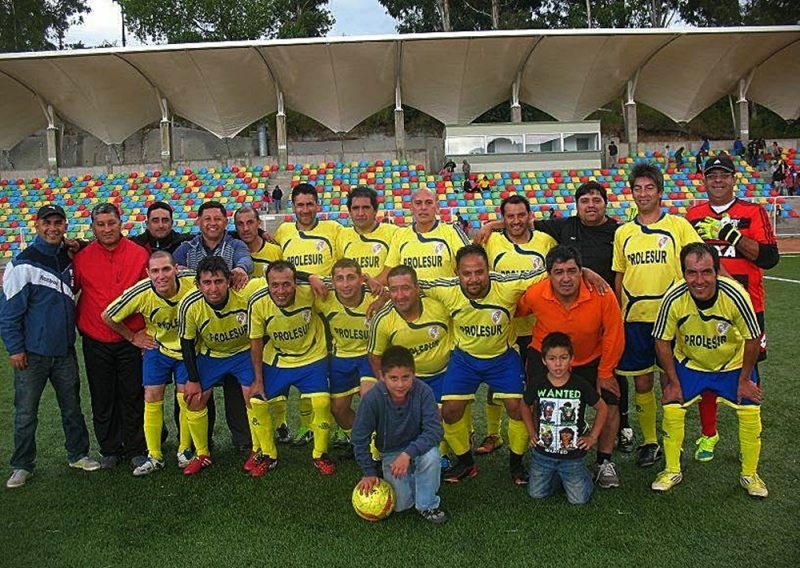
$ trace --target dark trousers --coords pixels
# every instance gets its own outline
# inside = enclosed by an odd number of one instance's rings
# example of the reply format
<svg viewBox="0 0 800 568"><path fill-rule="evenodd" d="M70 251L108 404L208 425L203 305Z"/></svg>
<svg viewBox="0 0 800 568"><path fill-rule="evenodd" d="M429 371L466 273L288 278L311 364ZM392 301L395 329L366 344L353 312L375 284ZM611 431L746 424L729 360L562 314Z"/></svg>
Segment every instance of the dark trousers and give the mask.
<svg viewBox="0 0 800 568"><path fill-rule="evenodd" d="M102 456L117 456L125 459L138 455L147 455L143 429L144 401L144 390L142 384L142 357L141 350L128 342L106 343L83 336L83 354L90 393L93 418L93 425Z"/></svg>

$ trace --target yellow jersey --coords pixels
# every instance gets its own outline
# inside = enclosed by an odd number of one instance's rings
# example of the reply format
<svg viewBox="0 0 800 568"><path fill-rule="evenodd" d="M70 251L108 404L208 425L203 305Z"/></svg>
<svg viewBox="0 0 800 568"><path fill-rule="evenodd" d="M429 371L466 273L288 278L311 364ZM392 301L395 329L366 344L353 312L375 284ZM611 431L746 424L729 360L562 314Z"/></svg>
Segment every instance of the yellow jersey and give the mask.
<svg viewBox="0 0 800 568"><path fill-rule="evenodd" d="M273 301L267 288L260 290L252 296L247 310L250 339L264 339L263 363L282 368L296 368L316 362L328 356L323 322L314 312L314 296L309 286L299 285L296 290L295 298L292 304L284 308L278 307Z"/></svg>
<svg viewBox="0 0 800 568"><path fill-rule="evenodd" d="M505 232L495 232L490 235L485 247L489 260L489 269L500 274L517 274L522 272L541 269L545 267L545 258L548 252L558 244L552 237L540 231L532 231L528 242L520 244L514 242L509 239ZM523 317L515 317L513 321L517 337L531 336L536 320L535 316L530 315Z"/></svg>
<svg viewBox="0 0 800 568"><path fill-rule="evenodd" d="M382 308L371 320L368 347L368 353L380 357L391 345L400 345L409 349L414 357L417 377L428 378L446 371L453 346L452 321L448 311L440 302L424 295L421 299L421 314L415 321L406 321L397 311L391 302Z"/></svg>
<svg viewBox="0 0 800 568"><path fill-rule="evenodd" d="M227 301L223 307L218 310L213 308L205 299L201 292L197 290L187 295L181 303L179 314L179 332L181 338L196 341L198 353L217 358L223 358L240 353L250 348L247 323L247 309L250 298L258 291L266 288L266 281L262 278L250 279L246 286L240 291L229 288Z"/></svg>
<svg viewBox="0 0 800 568"><path fill-rule="evenodd" d="M661 218L654 223L643 225L636 219L622 225L615 234L612 271L623 274L621 303L624 320L628 322L654 322L665 293L673 284L682 279L679 254L682 248L689 243L702 241L690 223L683 218L668 214L662 214Z"/></svg>
<svg viewBox="0 0 800 568"><path fill-rule="evenodd" d="M510 348L516 349L516 337L512 322L518 301L530 285L547 278L546 271L542 267L540 270L511 275L489 274L490 283L488 292L483 298L471 299L464 294L458 278L444 278L429 282L420 280L420 285L427 295L440 301L451 314L453 321L455 346L471 356L483 359L488 359L502 355Z"/></svg>
<svg viewBox="0 0 800 568"><path fill-rule="evenodd" d="M353 259L358 263L364 274L374 277L380 274L384 267L392 238L399 227L384 223L380 223L373 231L367 234L360 234L352 227L342 228L337 243L337 257Z"/></svg>
<svg viewBox="0 0 800 568"><path fill-rule="evenodd" d="M169 298L163 297L157 293L150 279L144 279L125 291L122 295L111 303L106 310L113 322L121 323L130 316L137 313L143 315L147 332L158 344L159 351L164 355L178 360L182 360L179 332L179 308L181 300L191 293L197 290L193 271L180 271L177 277L178 288L176 294Z"/></svg>
<svg viewBox="0 0 800 568"><path fill-rule="evenodd" d="M760 328L749 295L735 280L719 276L716 296L706 303L696 301L690 294L687 284L682 281L673 286L666 294L653 329L653 337L674 343L674 354L676 359L690 369L709 372L728 371L742 369L745 340L759 338Z"/></svg>
<svg viewBox="0 0 800 568"><path fill-rule="evenodd" d="M405 265L415 269L419 280L432 280L439 278L454 276L456 272L456 253L460 248L469 244L469 240L459 227L437 221L429 232L423 233L417 233L415 226L398 229L393 236L385 264L389 269L399 265Z"/></svg>
<svg viewBox="0 0 800 568"><path fill-rule="evenodd" d="M254 268L252 275L254 277L265 277L265 270L270 263L281 260L281 249L279 246L262 239L262 245L258 251L250 253Z"/></svg>
<svg viewBox="0 0 800 568"><path fill-rule="evenodd" d="M337 259L336 248L338 239L342 226L334 221L322 221L318 220L313 228L307 231L299 231L295 223L282 223L273 237L280 246L282 259L292 263L297 270L320 276L327 276L331 274L333 265Z"/></svg>
<svg viewBox="0 0 800 568"><path fill-rule="evenodd" d="M333 339L333 352L335 356L345 358L363 356L367 355L367 346L369 333L369 322L366 315L370 304L376 299L366 290L362 290L361 300L357 306L351 308L342 304L334 291L329 292L326 298L315 298L315 307L327 323Z"/></svg>

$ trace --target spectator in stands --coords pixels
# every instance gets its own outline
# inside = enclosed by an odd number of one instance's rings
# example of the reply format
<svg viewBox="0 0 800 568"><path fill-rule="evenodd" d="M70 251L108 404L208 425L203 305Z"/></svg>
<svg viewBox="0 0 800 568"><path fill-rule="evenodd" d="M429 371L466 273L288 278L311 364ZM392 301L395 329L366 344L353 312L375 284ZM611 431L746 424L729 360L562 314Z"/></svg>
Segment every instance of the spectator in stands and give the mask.
<svg viewBox="0 0 800 568"><path fill-rule="evenodd" d="M463 184L462 188L463 192L471 192L473 191L475 186L473 182L470 178L465 178Z"/></svg>
<svg viewBox="0 0 800 568"><path fill-rule="evenodd" d="M733 155L740 157L743 157L745 154L745 147L740 137L736 137L736 138L733 144L732 151Z"/></svg>
<svg viewBox="0 0 800 568"><path fill-rule="evenodd" d="M481 191L485 191L489 188L490 184L490 182L487 176L483 175L481 179L479 180L478 185Z"/></svg>
<svg viewBox="0 0 800 568"><path fill-rule="evenodd" d="M702 164L703 160L707 157L710 151L710 142L708 138L704 136L703 142L702 142L697 155L698 164Z"/></svg>
<svg viewBox="0 0 800 568"><path fill-rule="evenodd" d="M771 148L772 159L773 161L777 161L781 159L782 157L782 150L779 145L777 141L774 141Z"/></svg>
<svg viewBox="0 0 800 568"><path fill-rule="evenodd" d="M129 238L135 243L143 247L150 253L161 250L172 253L185 241L192 239L193 235L186 233L178 233L173 228L173 210L170 205L162 201L155 201L148 207L145 227L145 232Z"/></svg>
<svg viewBox="0 0 800 568"><path fill-rule="evenodd" d="M757 139L758 153L758 163L765 166L767 161L767 143L763 137Z"/></svg>
<svg viewBox="0 0 800 568"><path fill-rule="evenodd" d="M747 160L750 166L754 167L758 167L758 141L755 139L751 139L747 146Z"/></svg>
<svg viewBox="0 0 800 568"><path fill-rule="evenodd" d="M471 171L471 166L467 159L462 160L462 173L465 179L468 179L470 175Z"/></svg>
<svg viewBox="0 0 800 568"><path fill-rule="evenodd" d="M675 166L677 169L681 169L683 165L684 159L683 154L686 149L682 146L676 150L674 158L675 158Z"/></svg>
<svg viewBox="0 0 800 568"><path fill-rule="evenodd" d="M618 154L618 148L614 140L612 139L609 144L608 149L609 164L608 165L609 167L613 166L616 162Z"/></svg>
<svg viewBox="0 0 800 568"><path fill-rule="evenodd" d="M6 483L7 488L22 487L33 474L36 458L36 432L40 399L48 379L55 390L66 440L65 446L70 467L90 471L98 470L101 464L89 458L89 437L81 407L79 370L75 348L75 309L74 296L71 289L72 262L63 241L67 225L66 214L60 206L49 204L39 208L36 219L36 237L32 245L25 249L6 267L0 299L0 334L8 352L14 375L14 451L11 458L12 473Z"/></svg>
<svg viewBox="0 0 800 568"><path fill-rule="evenodd" d="M262 196L262 201L260 207L260 211L267 213L269 213L270 209L271 201L272 201L270 193L268 189L265 189Z"/></svg>
<svg viewBox="0 0 800 568"><path fill-rule="evenodd" d="M274 205L275 209L275 213L280 213L282 209L283 192L277 183L274 188L271 195Z"/></svg>
<svg viewBox="0 0 800 568"><path fill-rule="evenodd" d="M91 211L92 229L95 239L74 257L74 287L81 292L77 306L77 326L83 337L83 355L90 392L94 429L100 448L102 467L108 469L116 467L121 459L130 459L135 468L146 460L146 447L143 428L144 398L141 349L147 345L147 335L142 317L138 314L122 322L131 330L130 342L109 328L100 316L104 309L126 290L147 276L148 253L142 248L122 237L120 212L112 203L101 203Z"/></svg>
<svg viewBox="0 0 800 568"><path fill-rule="evenodd" d="M787 194L790 196L794 196L797 194L798 182L798 172L794 165L790 165L787 170L785 183L787 188Z"/></svg>
<svg viewBox="0 0 800 568"><path fill-rule="evenodd" d="M787 191L785 181L787 173L787 164L780 156L772 168L772 187L778 191L780 195L786 195Z"/></svg>

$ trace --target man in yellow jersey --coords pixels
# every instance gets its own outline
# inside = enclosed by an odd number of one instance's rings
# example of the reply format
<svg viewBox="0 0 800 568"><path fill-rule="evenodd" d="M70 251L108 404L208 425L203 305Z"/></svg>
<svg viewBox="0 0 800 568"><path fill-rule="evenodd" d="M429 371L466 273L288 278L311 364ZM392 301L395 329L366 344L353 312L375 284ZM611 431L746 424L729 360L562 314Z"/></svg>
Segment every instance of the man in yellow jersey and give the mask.
<svg viewBox="0 0 800 568"><path fill-rule="evenodd" d="M340 442L345 447L350 447L350 435L355 417L351 404L353 395L359 391L361 382L367 380L375 380L367 355L367 348L369 325L366 312L375 298L370 296L362 280L362 271L357 261L349 258L342 258L335 263L331 277L334 293L315 300L315 309L321 314L328 325L333 339L333 348L330 363L330 379L331 411L344 435Z"/></svg>
<svg viewBox="0 0 800 568"><path fill-rule="evenodd" d="M336 247L342 227L338 222L318 219L319 206L316 188L308 183L301 183L294 187L291 194L292 205L297 223L283 223L276 232L274 238L281 248L282 253L281 258L293 264L296 271L302 271L323 278L330 275L333 265L337 259ZM308 399L301 398L299 406L301 426L292 442L293 446L304 446L313 440L313 430L309 428L312 411ZM286 423L286 401L282 400L273 405L276 424Z"/></svg>
<svg viewBox="0 0 800 568"><path fill-rule="evenodd" d="M254 266L252 275L256 277L263 277L269 263L281 259L281 251L280 247L266 240L260 232L259 216L255 209L249 206L243 206L235 212L234 217L235 235L247 245Z"/></svg>
<svg viewBox="0 0 800 568"><path fill-rule="evenodd" d="M351 258L358 263L363 273L373 278L377 277L383 270L392 237L398 228L394 225L377 222L376 217L378 209L377 193L371 187L359 186L351 191L348 196L347 205L352 223L352 227L343 228L337 242L337 258Z"/></svg>
<svg viewBox="0 0 800 568"><path fill-rule="evenodd" d="M663 175L656 165L638 162L631 170L629 182L637 209L636 217L622 226L615 232L612 269L615 273L615 291L621 306L625 325L625 350L617 368L618 375L634 377L636 407L643 438L636 464L640 467L652 466L663 456L656 436L656 397L653 389L656 364L655 344L652 335L653 324L665 292L682 277L680 268L679 253L686 244L701 241L694 229L684 218L662 212Z"/></svg>
<svg viewBox="0 0 800 568"><path fill-rule="evenodd" d="M719 253L714 246L695 242L683 247L680 253L680 261L685 281L678 282L666 293L653 329L658 360L664 372L663 405L663 426L666 469L657 476L651 487L656 491L668 491L683 480L680 459L685 433L685 409L699 399L702 392L709 390L716 393L718 399L735 409L738 417L741 464L740 483L751 496L763 499L769 495L766 485L757 474L761 445L761 430L760 405L762 398L759 377L755 367L760 351L760 329L754 308L746 291L734 279L719 276L720 264Z"/></svg>
<svg viewBox="0 0 800 568"><path fill-rule="evenodd" d="M504 199L500 206L504 228L502 232L491 233L485 245L491 271L503 274L514 274L526 271L537 270L545 266L545 256L557 243L552 237L542 232L531 230L532 214L528 200L521 195L515 194ZM503 445L503 440L500 431L503 403L494 399L493 392L489 389L486 412L487 434L475 451L479 455L488 454ZM527 368L527 354L535 319L532 315L525 317L515 317L513 321L517 339L517 344L522 362L523 369Z"/></svg>
<svg viewBox="0 0 800 568"><path fill-rule="evenodd" d="M253 393L271 401L287 398L291 385L298 389L302 398L310 399L312 410L310 425L314 441L313 464L322 475L333 475L337 469L327 453L333 419L330 410L327 351L323 321L314 311L314 296L309 286L297 286L295 267L288 261L276 261L269 266L266 273L268 288L261 289L252 296L248 308L250 355L254 374ZM277 459L277 450L274 455L270 454L270 459Z"/></svg>
<svg viewBox="0 0 800 568"><path fill-rule="evenodd" d="M412 226L399 229L393 236L384 269L379 279L384 284L389 270L395 266L404 265L414 268L420 280L432 280L437 278L454 276L456 266L455 257L458 249L470 243L460 227L443 223L438 220L439 206L436 196L429 189L421 189L413 194L410 206L414 221Z"/></svg>
<svg viewBox="0 0 800 568"><path fill-rule="evenodd" d="M254 371L250 362L247 320L247 308L250 297L265 284L264 279L252 279L242 290L236 291L232 285L232 272L223 257L211 256L201 259L197 266L195 279L198 289L184 297L179 309L179 334L182 353L188 377L184 390L189 428L196 450L196 455L184 469L185 475L195 475L212 463L208 441L208 414L207 403L211 395L211 389L231 375L239 382L244 399L249 406L247 413L252 441L252 451L244 466L245 471L257 478L276 466L276 462L267 458L276 453L269 410L265 402L257 399L249 400Z"/></svg>
<svg viewBox="0 0 800 568"><path fill-rule="evenodd" d="M479 245L467 245L456 252L457 278L441 278L431 282L422 281L421 286L425 294L440 301L452 315L455 345L442 386L442 413L445 424L445 438L457 457L457 463L444 474L444 480L453 483L476 476L477 472L470 447L468 425L461 420L468 403L473 400L478 387L482 381L493 389L496 397L504 402L509 418L509 461L512 479L517 484L527 483L522 463L522 457L528 445L528 436L521 418L520 404L524 388L524 375L516 345L512 322L518 300L530 285L547 277L543 266L539 270L505 276L490 272L486 251Z"/></svg>
<svg viewBox="0 0 800 568"><path fill-rule="evenodd" d="M187 379L186 369L183 363L178 332L178 314L180 301L188 294L196 290L193 272L180 273L171 254L165 251L156 251L150 257L147 268L148 277L127 290L109 305L101 315L104 322L130 342L133 334L123 322L132 314L140 314L144 317L146 329L146 346L143 357L144 415L144 431L148 452L148 458L132 471L135 476L144 476L164 468L162 438L164 397L166 385L175 379L179 408L179 444L177 457L179 467L186 467L191 459L191 437L189 433L183 390Z"/></svg>

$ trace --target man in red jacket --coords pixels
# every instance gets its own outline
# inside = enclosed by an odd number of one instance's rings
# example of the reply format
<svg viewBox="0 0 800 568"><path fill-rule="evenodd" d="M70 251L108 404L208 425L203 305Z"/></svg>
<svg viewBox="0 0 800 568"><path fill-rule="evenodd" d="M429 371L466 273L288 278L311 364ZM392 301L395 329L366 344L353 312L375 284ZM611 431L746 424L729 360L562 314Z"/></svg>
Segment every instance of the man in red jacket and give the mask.
<svg viewBox="0 0 800 568"><path fill-rule="evenodd" d="M92 229L96 240L79 252L74 259L76 293L82 291L77 306L77 326L83 338L83 353L90 394L95 434L100 448L102 467L108 469L115 467L121 459L129 459L137 465L147 452L143 431L144 395L142 384L142 360L141 349L145 344L147 336L141 315L133 316L122 322L134 332L130 342L109 328L102 320L101 314L110 303L128 288L147 276L146 269L148 254L145 249L122 237L120 213L114 204L104 203L95 207L92 212Z"/></svg>

